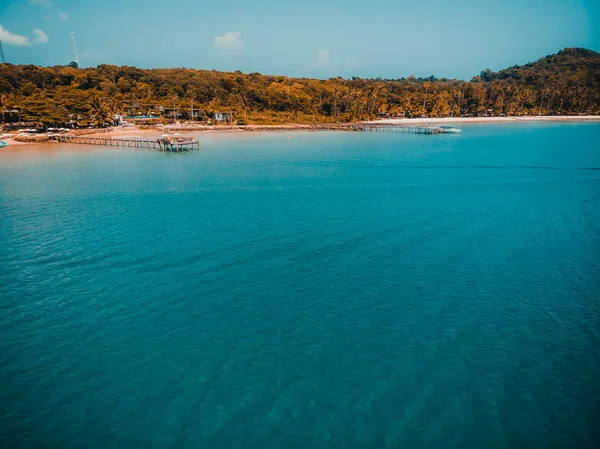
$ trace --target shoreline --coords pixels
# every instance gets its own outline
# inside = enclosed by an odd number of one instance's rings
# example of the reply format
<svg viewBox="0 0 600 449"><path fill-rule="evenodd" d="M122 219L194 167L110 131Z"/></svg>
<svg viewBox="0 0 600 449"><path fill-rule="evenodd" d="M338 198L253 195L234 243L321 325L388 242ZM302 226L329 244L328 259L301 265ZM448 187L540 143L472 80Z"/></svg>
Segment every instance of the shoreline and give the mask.
<svg viewBox="0 0 600 449"><path fill-rule="evenodd" d="M454 117L432 118L407 118L385 119L363 122L371 124L419 124L441 124L480 123L505 123L550 122L562 123L563 122L600 122L600 116L590 115L584 116L531 116L497 117Z"/></svg>
<svg viewBox="0 0 600 449"><path fill-rule="evenodd" d="M116 129L101 132L86 134L92 137L147 137L154 134L158 137L165 132L172 134L176 132L185 133L217 134L224 133L276 132L295 131L347 131L349 123L338 123L334 124L294 124L272 125L219 125L215 126L186 124L180 125L170 125L158 126L154 129L136 127ZM560 123L573 122L600 123L600 116L531 116L527 117L464 117L424 118L385 119L360 122L354 124L375 124L406 125L429 124L433 125L452 124L481 124L506 123L553 122Z"/></svg>
<svg viewBox="0 0 600 449"><path fill-rule="evenodd" d="M172 134L176 132L183 133L218 134L248 133L255 132L315 131L347 131L349 124L294 124L272 125L219 125L215 126L186 124L178 125L159 125L155 129L135 126L124 128L109 128L101 130L77 130L76 134L92 137L138 137L143 138L154 137L159 138L164 132ZM410 118L384 119L360 122L356 124L408 125L431 125L454 124L458 126L466 124L523 123L540 122L563 123L600 123L600 116L591 116L532 116L510 117L455 117L433 118ZM11 137L2 138L7 144L4 150L10 148L49 144L54 142L33 142L18 141Z"/></svg>

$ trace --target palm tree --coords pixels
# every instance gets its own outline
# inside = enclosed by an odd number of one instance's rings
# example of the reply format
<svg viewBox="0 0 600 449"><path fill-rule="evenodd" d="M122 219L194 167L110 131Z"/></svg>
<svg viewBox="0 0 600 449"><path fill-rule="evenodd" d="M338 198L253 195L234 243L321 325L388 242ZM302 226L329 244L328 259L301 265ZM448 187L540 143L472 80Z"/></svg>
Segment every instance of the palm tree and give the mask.
<svg viewBox="0 0 600 449"><path fill-rule="evenodd" d="M177 111L179 107L180 103L180 97L176 94L172 94L169 99L169 102L173 108L173 118L175 122L177 119Z"/></svg>
<svg viewBox="0 0 600 449"><path fill-rule="evenodd" d="M110 126L113 122L113 115L109 107L103 100L100 96L95 95L90 98L90 102L88 103L88 107L92 116L92 123L96 126L103 127Z"/></svg>
<svg viewBox="0 0 600 449"><path fill-rule="evenodd" d="M3 125L4 122L5 114L5 110L9 109L9 98L8 94L1 94L0 97L0 111L1 115L0 120Z"/></svg>

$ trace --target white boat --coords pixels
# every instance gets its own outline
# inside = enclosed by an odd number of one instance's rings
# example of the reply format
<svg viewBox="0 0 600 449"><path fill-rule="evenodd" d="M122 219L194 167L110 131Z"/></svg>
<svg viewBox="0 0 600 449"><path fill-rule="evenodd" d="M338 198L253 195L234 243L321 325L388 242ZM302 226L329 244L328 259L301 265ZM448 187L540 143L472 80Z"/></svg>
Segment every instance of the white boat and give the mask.
<svg viewBox="0 0 600 449"><path fill-rule="evenodd" d="M442 133L450 133L457 134L462 132L461 130L449 125L443 125L438 127Z"/></svg>

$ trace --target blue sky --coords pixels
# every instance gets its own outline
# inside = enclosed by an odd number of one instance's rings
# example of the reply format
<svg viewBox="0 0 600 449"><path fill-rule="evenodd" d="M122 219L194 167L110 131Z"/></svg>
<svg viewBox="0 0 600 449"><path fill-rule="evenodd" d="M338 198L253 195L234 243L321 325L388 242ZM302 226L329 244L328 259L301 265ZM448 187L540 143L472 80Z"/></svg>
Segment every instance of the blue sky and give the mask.
<svg viewBox="0 0 600 449"><path fill-rule="evenodd" d="M452 1L332 0L297 0L293 2L270 0L170 0L0 0L0 33L7 59L10 63L50 65L65 64L73 60L70 31L76 32L80 66L93 66L103 63L144 67L184 67L318 77L345 76L397 78L407 75L470 78L485 68L496 70L516 64L522 64L567 47L580 46L600 51L600 0L456 0Z"/></svg>

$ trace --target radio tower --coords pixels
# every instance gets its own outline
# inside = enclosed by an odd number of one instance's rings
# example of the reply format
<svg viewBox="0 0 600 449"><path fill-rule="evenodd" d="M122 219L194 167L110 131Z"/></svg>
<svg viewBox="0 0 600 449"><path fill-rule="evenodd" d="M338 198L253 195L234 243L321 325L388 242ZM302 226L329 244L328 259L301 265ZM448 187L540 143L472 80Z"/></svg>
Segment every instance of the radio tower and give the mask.
<svg viewBox="0 0 600 449"><path fill-rule="evenodd" d="M70 64L72 66L76 68L78 68L78 58L76 46L75 33L73 32L71 32L73 47L74 54L75 58L75 61Z"/></svg>
<svg viewBox="0 0 600 449"><path fill-rule="evenodd" d="M5 57L2 45L2 41L0 39L0 61L1 63L5 63Z"/></svg>

